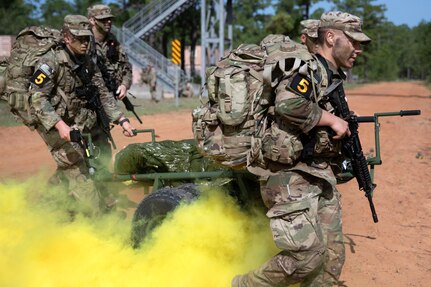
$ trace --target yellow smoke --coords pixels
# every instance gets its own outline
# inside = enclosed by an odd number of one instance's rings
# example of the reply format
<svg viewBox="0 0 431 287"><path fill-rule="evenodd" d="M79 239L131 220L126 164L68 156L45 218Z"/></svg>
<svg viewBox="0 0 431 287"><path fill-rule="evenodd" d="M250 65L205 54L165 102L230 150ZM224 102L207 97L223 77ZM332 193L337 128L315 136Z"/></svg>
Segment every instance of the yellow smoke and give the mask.
<svg viewBox="0 0 431 287"><path fill-rule="evenodd" d="M182 206L155 232L152 241L144 243L140 249L134 250L128 245L131 224L129 220L108 216L96 221L82 218L69 222L59 210L54 207L52 197L61 197L61 190L49 190L45 187L37 187L37 179L22 183L0 183L0 286L17 287L31 286L46 287L99 286L192 287L230 286L233 275L244 273L259 266L277 252L271 238L267 220L262 212L249 214L241 211L232 199L221 192L208 192L193 204Z"/></svg>

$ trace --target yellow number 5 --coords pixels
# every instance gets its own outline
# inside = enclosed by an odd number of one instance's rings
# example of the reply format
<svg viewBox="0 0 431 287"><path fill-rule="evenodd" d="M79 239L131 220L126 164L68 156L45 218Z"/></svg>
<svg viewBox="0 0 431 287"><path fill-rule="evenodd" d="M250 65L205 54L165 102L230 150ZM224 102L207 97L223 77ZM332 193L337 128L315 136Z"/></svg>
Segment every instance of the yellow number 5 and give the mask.
<svg viewBox="0 0 431 287"><path fill-rule="evenodd" d="M35 83L39 85L39 84L43 83L43 82L46 77L47 76L43 74L39 74L35 80Z"/></svg>
<svg viewBox="0 0 431 287"><path fill-rule="evenodd" d="M297 87L298 91L302 93L306 93L308 89L309 83L306 79L302 79L299 83Z"/></svg>

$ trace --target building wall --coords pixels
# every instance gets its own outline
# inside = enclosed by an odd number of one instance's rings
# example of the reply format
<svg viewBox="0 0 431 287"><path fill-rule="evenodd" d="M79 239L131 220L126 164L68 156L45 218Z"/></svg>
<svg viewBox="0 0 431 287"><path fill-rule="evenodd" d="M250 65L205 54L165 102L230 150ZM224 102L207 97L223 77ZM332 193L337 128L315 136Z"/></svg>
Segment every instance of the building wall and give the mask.
<svg viewBox="0 0 431 287"><path fill-rule="evenodd" d="M9 57L12 46L15 40L15 36L11 36L8 35L4 36L0 36L0 57Z"/></svg>

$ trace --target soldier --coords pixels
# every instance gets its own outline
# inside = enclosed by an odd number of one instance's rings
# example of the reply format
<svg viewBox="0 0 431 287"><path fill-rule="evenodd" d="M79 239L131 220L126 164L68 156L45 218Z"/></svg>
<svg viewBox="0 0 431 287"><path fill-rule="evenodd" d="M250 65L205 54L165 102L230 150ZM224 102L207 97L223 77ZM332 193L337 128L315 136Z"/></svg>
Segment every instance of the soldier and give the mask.
<svg viewBox="0 0 431 287"><path fill-rule="evenodd" d="M89 175L89 169L86 163L82 146L75 142L71 142L71 129L77 129L81 132L87 133L95 127L102 112L112 122L116 123L122 127L124 135L129 137L133 136L133 128L129 121L119 109L113 96L106 89L99 71L87 54L91 33L88 20L85 16L77 15L67 15L64 19L62 34L62 43L56 50L51 50L41 57L35 67L35 71L30 80L30 106L37 118L38 123L36 129L46 144L57 165L56 179L67 186L68 193L77 201L76 209L88 215L97 215L100 211L100 198ZM100 94L92 87L92 83L100 87Z"/></svg>
<svg viewBox="0 0 431 287"><path fill-rule="evenodd" d="M246 274L234 277L232 283L233 287L258 286L287 286L301 282L301 286L332 286L337 285L345 258L342 230L340 195L336 188L336 179L330 164L333 157L339 156L341 147L340 139L351 135L347 122L334 114L334 104L331 100L334 92L344 91L338 87L344 78L342 68L348 69L352 68L356 59L362 52L361 44L367 44L371 40L362 32L360 19L347 13L337 12L328 12L321 16L318 32L317 65L321 81L315 86L316 92L312 87L313 76L309 69L285 78L276 88L275 109L275 120L281 127L296 128L309 138L304 143L304 152L299 162L292 167L280 168L277 174L262 178L261 193L263 201L269 210L267 214L275 243L281 251L257 269Z"/></svg>
<svg viewBox="0 0 431 287"><path fill-rule="evenodd" d="M120 100L125 97L132 84L132 67L128 60L128 57L121 45L116 38L111 32L113 15L112 15L111 10L107 5L97 4L88 8L88 17L95 40L98 64L101 70L106 83L111 92L115 94ZM100 67L102 64L103 68Z"/></svg>
<svg viewBox="0 0 431 287"><path fill-rule="evenodd" d="M113 15L109 6L101 4L97 4L88 8L88 19L91 25L91 30L94 36L94 41L92 44L92 53L96 58L98 66L101 72L106 86L111 93L120 100L127 96L127 89L130 89L132 82L132 68L127 56L122 47L115 37L111 32ZM111 147L105 134L98 129L93 129L92 134L94 141L100 152L99 159L95 162L100 170L104 166L108 166L112 158L112 152Z"/></svg>
<svg viewBox="0 0 431 287"><path fill-rule="evenodd" d="M156 102L157 103L159 101L157 97L156 91L157 85L157 76L156 71L153 65L149 64L142 70L141 75L141 83L148 85L150 91L151 99L151 100Z"/></svg>
<svg viewBox="0 0 431 287"><path fill-rule="evenodd" d="M308 49L310 53L315 53L317 48L316 46L317 44L317 34L319 24L319 20L312 19L308 19L300 22L300 23L303 28L301 31L301 34L300 39L302 44L307 46Z"/></svg>

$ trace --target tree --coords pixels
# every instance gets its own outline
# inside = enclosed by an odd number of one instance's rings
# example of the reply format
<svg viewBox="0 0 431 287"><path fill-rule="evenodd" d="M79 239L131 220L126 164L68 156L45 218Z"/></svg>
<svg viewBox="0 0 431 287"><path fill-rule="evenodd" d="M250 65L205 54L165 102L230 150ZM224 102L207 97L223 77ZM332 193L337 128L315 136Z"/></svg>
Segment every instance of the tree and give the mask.
<svg viewBox="0 0 431 287"><path fill-rule="evenodd" d="M40 8L41 12L41 16L44 25L57 29L61 29L63 22L65 16L69 14L75 14L73 5L65 0L46 0L44 4L42 4Z"/></svg>
<svg viewBox="0 0 431 287"><path fill-rule="evenodd" d="M266 24L272 18L269 10L271 2L270 0L233 0L233 18L234 32L233 47L237 46L241 43L258 43L267 35L265 28Z"/></svg>
<svg viewBox="0 0 431 287"><path fill-rule="evenodd" d="M413 40L414 38L413 46L409 46L407 53L414 58L413 62L411 65L412 70L415 77L421 79L426 80L431 83L431 22L426 22L422 21L419 25L412 30Z"/></svg>
<svg viewBox="0 0 431 287"><path fill-rule="evenodd" d="M359 17L363 20L362 30L372 39L376 39L379 32L383 30L383 25L386 21L384 14L386 10L386 6L383 4L372 5L377 0L335 0L331 1L335 4L335 9L341 11L349 13ZM356 66L355 64L354 72L360 76L365 81L377 79L376 78L370 78L371 74L374 77L379 74L372 70L376 68L370 60L373 56L377 54L375 50L376 45L372 41L372 43L364 47L364 52L358 59ZM382 53L383 51L378 52Z"/></svg>
<svg viewBox="0 0 431 287"><path fill-rule="evenodd" d="M0 35L15 35L21 30L27 26L32 25L39 24L39 21L33 18L33 14L36 9L38 1L22 0L9 0L7 1L1 1L0 6Z"/></svg>

